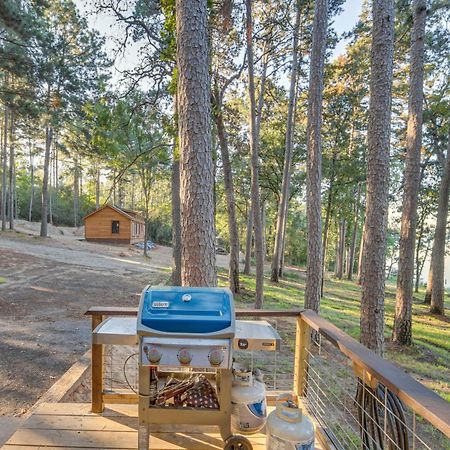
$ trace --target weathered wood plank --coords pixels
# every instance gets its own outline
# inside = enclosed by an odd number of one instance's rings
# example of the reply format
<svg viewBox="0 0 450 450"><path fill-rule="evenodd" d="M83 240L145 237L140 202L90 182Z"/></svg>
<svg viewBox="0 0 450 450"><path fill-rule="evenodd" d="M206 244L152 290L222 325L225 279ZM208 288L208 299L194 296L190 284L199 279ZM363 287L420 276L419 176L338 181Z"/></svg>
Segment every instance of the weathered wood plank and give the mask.
<svg viewBox="0 0 450 450"><path fill-rule="evenodd" d="M44 415L78 416L92 415L97 416L99 415L91 412L91 403L56 403L54 404L42 404L36 409L35 414ZM137 405L109 405L104 410L101 416L107 417L122 416L137 417Z"/></svg>
<svg viewBox="0 0 450 450"><path fill-rule="evenodd" d="M90 404L57 404L40 404L37 411L7 443L1 450L72 449L135 449L137 445L137 405L115 405L111 408L107 408L102 415L90 413ZM150 450L164 450L183 449L199 450L222 449L223 443L217 427L190 425L152 425ZM265 434L259 433L250 437L254 450L265 450ZM329 447L324 447L317 443L316 450L323 450ZM269 407L269 411L274 408Z"/></svg>
<svg viewBox="0 0 450 450"><path fill-rule="evenodd" d="M138 422L137 417L123 416L104 417L96 415L78 416L43 415L35 414L29 418L21 428L26 429L72 430L75 431L81 430L86 431L126 431L133 432L137 430Z"/></svg>
<svg viewBox="0 0 450 450"><path fill-rule="evenodd" d="M299 309L287 310L266 310L244 309L237 309L235 312L237 317L269 317L273 318L282 317L298 317L304 311ZM120 307L98 306L91 306L85 313L85 315L93 316L97 315L108 316L136 316L138 311L138 307Z"/></svg>
<svg viewBox="0 0 450 450"><path fill-rule="evenodd" d="M136 447L136 432L112 432L75 430L31 429L20 429L11 437L7 444L12 445L30 445L31 443L35 446L50 446L99 448L132 448Z"/></svg>
<svg viewBox="0 0 450 450"><path fill-rule="evenodd" d="M83 416L68 416L46 415L34 415L20 428L27 429L50 429L69 430L100 431L137 431L138 423L137 417L123 416L119 416L103 417L95 415ZM157 425L150 425L150 432L155 433L218 433L218 426L206 426L183 424L174 425L172 424L159 424Z"/></svg>
<svg viewBox="0 0 450 450"><path fill-rule="evenodd" d="M2 449L0 450L92 450L91 448L81 447L63 447L57 446L59 447L51 446L45 446L45 447L29 445L21 446L23 445L12 445L6 444L0 448Z"/></svg>
<svg viewBox="0 0 450 450"><path fill-rule="evenodd" d="M121 404L119 403L128 404L132 403L137 404L138 402L138 395L132 392L125 393L123 392L112 393L107 391L104 391L103 396L103 402L108 403Z"/></svg>
<svg viewBox="0 0 450 450"><path fill-rule="evenodd" d="M7 443L7 445L14 446L28 446L32 443L34 447L77 447L103 449L132 449L136 448L137 440L137 431L129 432L125 431L119 432L91 431L59 430L19 429ZM150 446L151 449L178 449L182 448L194 450L219 449L223 448L223 442L219 433L210 434L208 433L187 434L179 433L165 433L163 434L152 434ZM265 447L265 435L252 436L252 441L255 449Z"/></svg>
<svg viewBox="0 0 450 450"><path fill-rule="evenodd" d="M42 397L29 409L25 415L25 419L30 416L44 403L55 403L61 401L66 396L71 394L81 383L90 366L91 354L91 350L88 350L83 356L66 371L62 377L58 379Z"/></svg>
<svg viewBox="0 0 450 450"><path fill-rule="evenodd" d="M85 313L85 315L92 316L97 316L99 315L108 317L109 316L137 316L138 308L136 307L119 307L97 306L91 306Z"/></svg>

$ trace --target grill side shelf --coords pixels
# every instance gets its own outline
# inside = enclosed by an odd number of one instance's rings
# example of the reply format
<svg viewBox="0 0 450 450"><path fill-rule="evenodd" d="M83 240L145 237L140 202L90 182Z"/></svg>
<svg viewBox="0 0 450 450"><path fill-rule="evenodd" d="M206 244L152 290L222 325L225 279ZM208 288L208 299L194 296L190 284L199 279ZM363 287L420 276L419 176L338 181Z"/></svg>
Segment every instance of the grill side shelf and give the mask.
<svg viewBox="0 0 450 450"><path fill-rule="evenodd" d="M273 328L271 324L266 321L248 320L236 320L236 328L235 337L233 341L233 349L236 350L259 351L275 351L280 350L281 343L281 339L277 331Z"/></svg>
<svg viewBox="0 0 450 450"><path fill-rule="evenodd" d="M275 351L280 349L281 338L278 333L267 321L245 320L237 320L235 337L233 343L234 350L241 350L256 351L260 350L269 351ZM110 317L97 326L93 332L93 344L134 345L138 343L138 338L136 332L136 317Z"/></svg>

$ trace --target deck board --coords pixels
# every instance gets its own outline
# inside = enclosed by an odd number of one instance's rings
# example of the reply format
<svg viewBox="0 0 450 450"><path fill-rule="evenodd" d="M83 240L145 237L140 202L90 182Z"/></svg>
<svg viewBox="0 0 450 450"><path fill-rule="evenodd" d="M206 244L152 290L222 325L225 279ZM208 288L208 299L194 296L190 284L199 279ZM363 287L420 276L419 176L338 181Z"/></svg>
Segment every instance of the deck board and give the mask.
<svg viewBox="0 0 450 450"><path fill-rule="evenodd" d="M137 405L109 405L102 415L90 412L90 404L62 403L40 405L34 413L8 441L1 449L6 450L66 450L70 449L85 450L100 449L104 450L137 449ZM150 450L170 450L181 449L202 450L223 449L223 443L217 427L204 427L188 425L180 426L164 425L152 430L150 446ZM250 436L254 450L265 450L265 435L260 433ZM316 446L316 450L321 450L321 446Z"/></svg>

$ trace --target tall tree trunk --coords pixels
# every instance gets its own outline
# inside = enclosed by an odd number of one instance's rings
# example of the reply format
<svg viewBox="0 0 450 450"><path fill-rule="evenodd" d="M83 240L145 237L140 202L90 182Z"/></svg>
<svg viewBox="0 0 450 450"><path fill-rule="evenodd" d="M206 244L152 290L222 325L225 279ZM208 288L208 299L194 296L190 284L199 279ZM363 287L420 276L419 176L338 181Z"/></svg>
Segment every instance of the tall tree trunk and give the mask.
<svg viewBox="0 0 450 450"><path fill-rule="evenodd" d="M49 184L48 191L49 189L48 196L48 222L53 225L53 200L52 177L52 173L50 170L49 175Z"/></svg>
<svg viewBox="0 0 450 450"><path fill-rule="evenodd" d="M425 221L426 213L425 215L426 208L422 208L422 213L418 221L419 226L419 230L417 234L417 238L415 248L415 273L414 290L415 294L419 292L420 277L422 269L421 265L420 252L422 245L423 238L424 234L425 225ZM425 256L425 261L428 256L428 247Z"/></svg>
<svg viewBox="0 0 450 450"><path fill-rule="evenodd" d="M263 250L264 260L266 260L267 252L267 240L266 227L267 223L266 210L266 202L262 200L261 209L262 228L263 232Z"/></svg>
<svg viewBox="0 0 450 450"><path fill-rule="evenodd" d="M53 148L54 170L53 184L54 188L53 191L54 199L53 204L54 202L54 209L56 210L58 205L59 191L59 163L58 140L58 135L55 133Z"/></svg>
<svg viewBox="0 0 450 450"><path fill-rule="evenodd" d="M117 191L116 182L116 168L114 168L113 171L113 206L116 206L117 204L117 194L116 189Z"/></svg>
<svg viewBox="0 0 450 450"><path fill-rule="evenodd" d="M181 202L181 237L182 249L181 272L183 285L192 286L215 286L217 282L215 262L215 237L213 187L213 167L211 143L211 118L208 34L208 12L206 0L176 0L177 58L178 78L177 89L178 107L178 122L180 158Z"/></svg>
<svg viewBox="0 0 450 450"><path fill-rule="evenodd" d="M223 108L221 95L216 85L214 95L214 116L216 124L223 168L224 181L227 204L228 225L230 241L229 279L230 290L234 293L239 293L239 236L236 218L236 213L234 193L234 187L228 145L228 139L223 118L222 108Z"/></svg>
<svg viewBox="0 0 450 450"><path fill-rule="evenodd" d="M284 222L281 244L280 260L279 273L279 277L283 277L283 273L285 264L285 250L286 232L288 216L288 212L286 212L286 218Z"/></svg>
<svg viewBox="0 0 450 450"><path fill-rule="evenodd" d="M419 239L416 245L415 264L415 273L414 288L414 292L417 293L419 292L420 278L421 274L420 253L420 247L421 243ZM429 256L428 255L428 252L427 251L425 257Z"/></svg>
<svg viewBox="0 0 450 450"><path fill-rule="evenodd" d="M260 80L260 87L258 95L258 99L256 113L256 136L259 143L259 139L261 126L262 111L264 106L264 98L267 75L267 71L269 58L268 57L269 53L265 44L263 50L262 70ZM243 273L249 276L251 269L251 258L253 239L253 211L251 206L248 214L246 240L246 247L244 269Z"/></svg>
<svg viewBox="0 0 450 450"><path fill-rule="evenodd" d="M14 112L11 110L10 123L9 156L9 198L8 202L9 206L9 229L12 230L14 229L15 205L15 194L15 153L14 130Z"/></svg>
<svg viewBox="0 0 450 450"><path fill-rule="evenodd" d="M321 127L322 121L323 77L326 44L328 13L328 0L317 0L315 4L310 70L308 105L307 136L307 192L306 196L307 210L307 234L308 238L305 295L305 307L319 312L322 278L322 231L321 208L321 183L322 161Z"/></svg>
<svg viewBox="0 0 450 450"><path fill-rule="evenodd" d="M2 168L3 162L2 164L3 158L3 123L4 117L2 117L0 121L0 165L3 172L3 166ZM3 194L3 189L0 183L0 221L1 219L2 202Z"/></svg>
<svg viewBox="0 0 450 450"><path fill-rule="evenodd" d="M360 323L362 344L382 356L384 348L384 309L387 223L388 214L389 168L392 85L394 30L394 9L393 0L373 0L373 24L372 35L370 95L368 128L367 181L366 208L364 236L363 275L363 283L361 303L361 318Z"/></svg>
<svg viewBox="0 0 450 450"><path fill-rule="evenodd" d="M95 190L95 196L96 208L97 210L100 206L100 169L97 168L96 171Z"/></svg>
<svg viewBox="0 0 450 450"><path fill-rule="evenodd" d="M18 192L16 188L16 184L17 180L16 179L16 173L14 176L14 218L17 219L18 217L19 212L20 212L18 204Z"/></svg>
<svg viewBox="0 0 450 450"><path fill-rule="evenodd" d="M56 136L56 132L54 132L52 142L52 150L50 150L49 170L48 193L48 213L49 223L53 225L53 193L54 171L54 143Z"/></svg>
<svg viewBox="0 0 450 450"><path fill-rule="evenodd" d="M83 189L83 173L81 164L79 164L78 167L79 186L79 197L80 199L83 195L84 194Z"/></svg>
<svg viewBox="0 0 450 450"><path fill-rule="evenodd" d="M445 251L447 222L450 185L450 134L449 132L446 163L441 183L439 194L438 211L432 255L432 274L431 301L430 312L435 314L444 315L444 297L445 293L444 282L445 282L444 275Z"/></svg>
<svg viewBox="0 0 450 450"><path fill-rule="evenodd" d="M420 257L420 252L421 242L417 242L419 243L416 246L416 266L415 271L416 269L415 284L415 290L414 288L415 294L419 292L420 279L422 272L424 264L428 257L430 249L430 245L428 242L426 248L425 253L422 259Z"/></svg>
<svg viewBox="0 0 450 450"><path fill-rule="evenodd" d="M279 282L281 253L283 252L283 237L287 215L288 208L289 194L293 148L294 120L298 66L298 49L299 33L301 13L300 2L297 1L296 6L297 10L293 34L293 42L289 98L285 142L285 149L283 173L280 200L278 205L278 209L274 248L271 269L271 281L275 282Z"/></svg>
<svg viewBox="0 0 450 450"><path fill-rule="evenodd" d="M338 268L339 254L340 247L339 246L340 225L336 223L336 224L338 233L337 231L337 233L335 237L335 253L334 270L335 276L336 278Z"/></svg>
<svg viewBox="0 0 450 450"><path fill-rule="evenodd" d="M171 283L176 286L181 286L181 223L180 200L180 173L179 156L175 149L174 154L172 168L172 244L172 268Z"/></svg>
<svg viewBox="0 0 450 450"><path fill-rule="evenodd" d="M361 229L360 246L359 251L358 262L357 281L358 285L362 285L363 279L363 274L364 266L363 268L364 247L364 224L362 231Z"/></svg>
<svg viewBox="0 0 450 450"><path fill-rule="evenodd" d="M269 60L269 52L267 49L267 45L265 42L263 49L262 67L260 79L260 85L259 89L257 106L256 111L256 136L259 143L261 125L262 113L264 105L265 96L265 92L267 77L267 72Z"/></svg>
<svg viewBox="0 0 450 450"><path fill-rule="evenodd" d="M2 227L2 231L6 231L7 211L6 205L7 203L7 169L8 171L7 162L7 153L8 137L8 133L9 113L8 108L5 104L4 117L2 156L2 192L1 213Z"/></svg>
<svg viewBox="0 0 450 450"><path fill-rule="evenodd" d="M32 215L34 196L35 189L34 184L34 161L32 149L31 141L29 141L29 149L30 171L30 180L31 188L29 204L29 208L28 219L30 223L32 220Z"/></svg>
<svg viewBox="0 0 450 450"><path fill-rule="evenodd" d="M258 309L262 308L263 303L264 287L264 262L263 247L262 226L260 202L259 181L259 137L257 133L256 116L256 101L254 76L253 33L252 4L252 0L246 0L246 24L247 46L248 74L250 106L250 144L251 166L251 195L253 218L253 226L255 239L256 281L255 308Z"/></svg>
<svg viewBox="0 0 450 450"><path fill-rule="evenodd" d="M399 260L397 280L396 307L392 338L395 343L409 346L412 342L412 315L415 241L416 236L418 195L420 184L420 163L422 139L423 105L424 48L426 14L426 0L413 0L413 25L411 39L411 50L409 100L409 111L407 129L407 141L401 226L399 249Z"/></svg>
<svg viewBox="0 0 450 450"><path fill-rule="evenodd" d="M47 227L48 213L48 194L49 174L50 152L52 141L53 133L53 129L51 125L47 123L46 130L46 141L45 145L44 168L44 172L42 188L41 218L41 222L40 237L47 237L48 235Z"/></svg>
<svg viewBox="0 0 450 450"><path fill-rule="evenodd" d="M336 276L338 279L342 279L344 267L345 255L345 242L346 226L346 222L344 218L339 221L339 235L338 246L337 265Z"/></svg>
<svg viewBox="0 0 450 450"><path fill-rule="evenodd" d="M145 205L144 226L144 243L143 254L144 258L148 258L148 250L147 243L149 239L149 193L147 189L146 189L144 193L145 201L144 200Z"/></svg>
<svg viewBox="0 0 450 450"><path fill-rule="evenodd" d="M74 227L78 227L78 223L79 201L79 170L78 159L76 156L74 159L74 169L73 192L73 209Z"/></svg>
<svg viewBox="0 0 450 450"><path fill-rule="evenodd" d="M390 264L389 264L386 276L387 279L389 279L391 275L394 264L397 262L395 259L391 259Z"/></svg>
<svg viewBox="0 0 450 450"><path fill-rule="evenodd" d="M124 203L123 199L124 193L123 188L123 184L122 179L119 179L117 183L118 195L118 206L120 209L124 207Z"/></svg>
<svg viewBox="0 0 450 450"><path fill-rule="evenodd" d="M288 217L288 211L286 211L286 218L284 222L284 224L282 236L280 260L279 277L283 277L283 275L285 264L285 253L286 233ZM299 84L297 81L297 87L295 96L294 107L293 115L294 119L294 124L297 111L297 101L299 93L298 90Z"/></svg>
<svg viewBox="0 0 450 450"><path fill-rule="evenodd" d="M433 268L434 248L434 241L433 244L431 256L429 269L427 281L426 290L424 301L425 304L427 304L431 305L431 298L433 282Z"/></svg>
<svg viewBox="0 0 450 450"><path fill-rule="evenodd" d="M247 212L247 219L246 240L245 261L244 265L244 269L243 273L249 276L251 269L251 255L252 247L253 225L253 214L251 204Z"/></svg>
<svg viewBox="0 0 450 450"><path fill-rule="evenodd" d="M326 211L324 227L322 241L322 272L321 287L321 291L320 295L323 296L323 289L325 272L326 258L326 252L327 248L329 227L331 215L331 211L333 196L333 192L335 173L335 165L337 156L336 151L333 151L333 155L331 167L331 171L330 182L328 190Z"/></svg>
<svg viewBox="0 0 450 450"><path fill-rule="evenodd" d="M361 183L359 182L358 184L356 198L354 207L354 211L353 228L351 241L349 253L347 272L347 279L352 281L353 276L355 255L356 249L356 241L358 229L359 215L359 211L361 192Z"/></svg>
<svg viewBox="0 0 450 450"><path fill-rule="evenodd" d="M133 172L131 175L131 190L130 194L131 210L134 211L136 207L135 198L135 191L136 193L135 184L135 175Z"/></svg>

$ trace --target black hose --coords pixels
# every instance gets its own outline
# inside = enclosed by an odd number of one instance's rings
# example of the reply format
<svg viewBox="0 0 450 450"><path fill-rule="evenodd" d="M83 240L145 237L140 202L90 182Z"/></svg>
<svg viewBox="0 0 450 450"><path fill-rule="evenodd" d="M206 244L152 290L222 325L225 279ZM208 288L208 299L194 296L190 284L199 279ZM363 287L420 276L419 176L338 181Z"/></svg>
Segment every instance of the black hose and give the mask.
<svg viewBox="0 0 450 450"><path fill-rule="evenodd" d="M358 408L358 415L361 437L363 443L364 449L371 450L385 450L384 428L388 436L387 443L387 449L392 450L396 449L409 450L409 441L405 415L402 403L398 397L386 388L383 384L379 383L375 389L363 384L361 380L358 380L358 386L355 398Z"/></svg>

